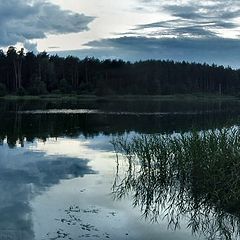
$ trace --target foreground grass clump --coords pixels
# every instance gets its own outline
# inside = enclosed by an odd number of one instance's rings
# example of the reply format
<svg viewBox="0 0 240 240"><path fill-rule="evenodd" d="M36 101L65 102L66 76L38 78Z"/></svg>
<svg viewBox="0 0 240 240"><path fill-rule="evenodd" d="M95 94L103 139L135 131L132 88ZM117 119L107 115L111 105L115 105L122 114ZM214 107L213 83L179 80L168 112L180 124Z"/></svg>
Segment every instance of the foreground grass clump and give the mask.
<svg viewBox="0 0 240 240"><path fill-rule="evenodd" d="M118 179L115 183L113 190L115 197L121 198L130 193L133 195L134 206L140 206L144 216L154 221L159 220L159 217L166 217L169 221L169 226L179 227L180 221L183 217L188 219L188 225L194 233L204 234L207 239L235 239L239 236L240 226L240 136L238 128L230 128L232 129L214 130L203 132L192 132L183 134L163 135L145 135L137 136L129 140L122 138L116 138L113 142L115 148L118 154L121 153L127 161L127 169L124 174L120 174L119 164L118 167Z"/></svg>

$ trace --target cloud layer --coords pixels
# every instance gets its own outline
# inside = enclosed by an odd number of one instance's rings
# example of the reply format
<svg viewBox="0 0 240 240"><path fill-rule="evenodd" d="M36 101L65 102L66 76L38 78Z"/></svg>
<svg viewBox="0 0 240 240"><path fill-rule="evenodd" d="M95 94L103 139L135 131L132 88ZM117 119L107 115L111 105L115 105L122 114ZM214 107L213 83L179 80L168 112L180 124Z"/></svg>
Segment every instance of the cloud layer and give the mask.
<svg viewBox="0 0 240 240"><path fill-rule="evenodd" d="M134 61L152 59L165 59L178 61L205 62L212 64L213 63L228 66L239 67L240 59L240 41L234 39L212 38L208 39L178 38L161 38L131 37L118 37L120 38L105 39L90 42L86 45L91 49L58 52L58 54L62 56L71 55L76 55L82 58L89 56L94 56L101 59L110 58L120 58L125 60Z"/></svg>
<svg viewBox="0 0 240 240"><path fill-rule="evenodd" d="M135 23L129 22L125 28L121 26L112 29L112 33L104 35L99 34L105 26L99 25L92 27L95 23L100 24L104 24L99 19L109 17L109 23L114 15L115 8L109 8L111 13L100 11L98 17L84 40L84 34L68 41L64 47L54 39L46 43L47 47L55 52L72 47L72 42L77 43L74 48L79 48L79 50L62 52L59 54L65 56L69 54L77 55L81 57L89 56L93 56L101 58L120 58L133 61L143 59L165 59L182 60L222 64L236 67L240 66L240 58L239 56L240 48L238 40L240 36L240 0L162 0L133 0L126 2L126 13L138 19ZM64 10L61 7L46 0L12 0L6 1L0 0L0 46L5 46L14 45L19 42L23 43L28 50L36 49L37 45L33 40L47 38L48 35L55 35L72 33L76 33L88 30L88 24L95 19L80 13ZM89 9L96 8L96 2L89 0L89 4L82 2L82 4L89 5ZM108 8L108 1L102 1L101 4ZM140 18L145 12L148 17ZM59 50L54 50L55 46L60 46ZM115 14L120 23L119 15ZM56 1L57 4L61 4L61 1ZM108 23L106 27L112 26ZM140 15L133 15L137 12ZM81 45L88 42L85 46Z"/></svg>
<svg viewBox="0 0 240 240"><path fill-rule="evenodd" d="M30 44L29 40L40 39L46 38L47 34L58 34L75 33L87 30L88 29L88 25L94 18L62 9L57 5L48 2L44 0L7 0L9 1L0 0L0 46L5 46L14 45L19 42L22 43L26 43L26 48L36 47Z"/></svg>
<svg viewBox="0 0 240 240"><path fill-rule="evenodd" d="M143 6L143 9L147 10L150 5L156 11L167 13L169 15L169 19L166 21L162 21L139 25L134 30L141 30L151 29L151 34L158 36L191 37L207 37L220 36L226 31L230 30L231 31L237 30L240 25L238 19L240 15L240 5L239 1L235 0L211 0L207 1L189 0L180 0L176 1L166 0L161 1L149 0L140 0Z"/></svg>
<svg viewBox="0 0 240 240"><path fill-rule="evenodd" d="M121 34L117 34L115 38L108 38L92 41L85 45L91 49L77 51L68 53L83 57L87 55L103 58L121 58L132 61L148 59L167 59L179 61L191 61L212 63L216 63L220 65L231 66L238 68L240 65L240 45L239 36L240 22L239 18L240 14L240 2L237 0L211 0L207 1L191 0L139 0L139 5L137 11L161 13L165 13L165 19L158 21L141 24L135 26L127 32Z"/></svg>

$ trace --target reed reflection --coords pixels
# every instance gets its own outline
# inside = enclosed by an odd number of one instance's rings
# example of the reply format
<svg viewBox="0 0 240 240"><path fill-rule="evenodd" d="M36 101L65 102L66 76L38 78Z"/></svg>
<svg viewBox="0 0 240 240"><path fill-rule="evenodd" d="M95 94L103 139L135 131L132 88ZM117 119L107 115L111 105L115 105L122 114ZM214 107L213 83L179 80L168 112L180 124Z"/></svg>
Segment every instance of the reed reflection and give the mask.
<svg viewBox="0 0 240 240"><path fill-rule="evenodd" d="M180 227L187 222L187 227L191 229L193 234L200 235L207 239L238 239L240 234L240 136L238 128L235 127L230 129L214 130L197 133L198 132L170 135L139 135L130 139L123 137L118 137L113 140L113 144L116 151L118 160L116 180L113 186L113 194L116 199L121 199L129 195L133 198L133 206L139 206L144 217L153 221L161 221L163 218L168 220L169 227L175 229ZM123 164L120 160L120 155L124 157Z"/></svg>

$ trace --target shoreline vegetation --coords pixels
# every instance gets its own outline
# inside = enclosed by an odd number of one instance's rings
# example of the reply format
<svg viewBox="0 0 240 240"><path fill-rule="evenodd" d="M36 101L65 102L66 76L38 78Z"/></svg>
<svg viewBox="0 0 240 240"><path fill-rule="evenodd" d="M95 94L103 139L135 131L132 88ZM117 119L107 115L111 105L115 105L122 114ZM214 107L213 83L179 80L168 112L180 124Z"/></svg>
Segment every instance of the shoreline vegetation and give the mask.
<svg viewBox="0 0 240 240"><path fill-rule="evenodd" d="M120 98L134 99L138 96L144 96L144 98L159 99L172 99L179 95L184 98L190 95L197 96L201 93L208 95L221 96L230 95L239 96L240 92L240 69L233 69L230 67L219 66L215 64L210 65L205 63L186 62L186 61L179 62L168 60L147 60L135 62L127 62L120 59L108 59L102 60L91 57L87 57L83 59L73 56L61 57L43 52L36 54L32 52L24 52L24 48L18 51L15 47L9 47L6 53L0 49L0 97L11 98L6 95L16 95L26 99L47 98L62 98L67 96L73 98L115 99Z"/></svg>
<svg viewBox="0 0 240 240"><path fill-rule="evenodd" d="M117 166L116 175L116 179L113 186L113 196L117 199L122 199L128 197L133 200L133 206L141 208L142 216L153 222L157 222L164 217L169 223L168 227L175 229L180 228L183 220L187 221L188 228L192 229L192 233L198 236L202 236L207 239L238 239L240 235L240 219L239 202L240 196L239 187L240 179L239 175L240 165L239 159L240 157L240 141L239 128L233 127L220 129L196 132L197 131L175 134L161 134L126 136L118 136L113 139L112 143L116 153Z"/></svg>
<svg viewBox="0 0 240 240"><path fill-rule="evenodd" d="M14 101L31 100L52 101L50 100L57 101L68 101L72 100L77 101L140 101L138 100L145 101L201 101L240 101L239 97L231 95L208 94L198 93L200 94L183 94L161 95L113 95L99 96L92 94L85 94L81 95L75 94L47 94L34 96L32 95L26 95L22 96L16 95L7 95L0 97L0 100L7 100Z"/></svg>

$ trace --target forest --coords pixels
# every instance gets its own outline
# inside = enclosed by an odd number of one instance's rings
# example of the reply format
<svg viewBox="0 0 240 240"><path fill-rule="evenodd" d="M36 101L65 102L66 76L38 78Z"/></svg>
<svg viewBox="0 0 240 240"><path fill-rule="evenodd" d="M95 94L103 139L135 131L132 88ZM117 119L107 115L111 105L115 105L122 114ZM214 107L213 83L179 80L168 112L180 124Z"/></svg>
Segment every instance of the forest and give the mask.
<svg viewBox="0 0 240 240"><path fill-rule="evenodd" d="M180 62L176 62L168 60L152 60L133 62L126 62L122 60L100 60L92 57L88 57L81 59L73 56L61 57L57 55L51 55L46 52L35 54L32 52L24 52L24 48L19 51L15 47L9 47L6 53L0 49L0 97L8 94L25 95L60 94L93 94L101 96L108 95L123 95L127 94L160 95L176 94L195 93L206 93L229 94L234 95L239 94L240 88L240 70L236 70L229 67L196 63Z"/></svg>

